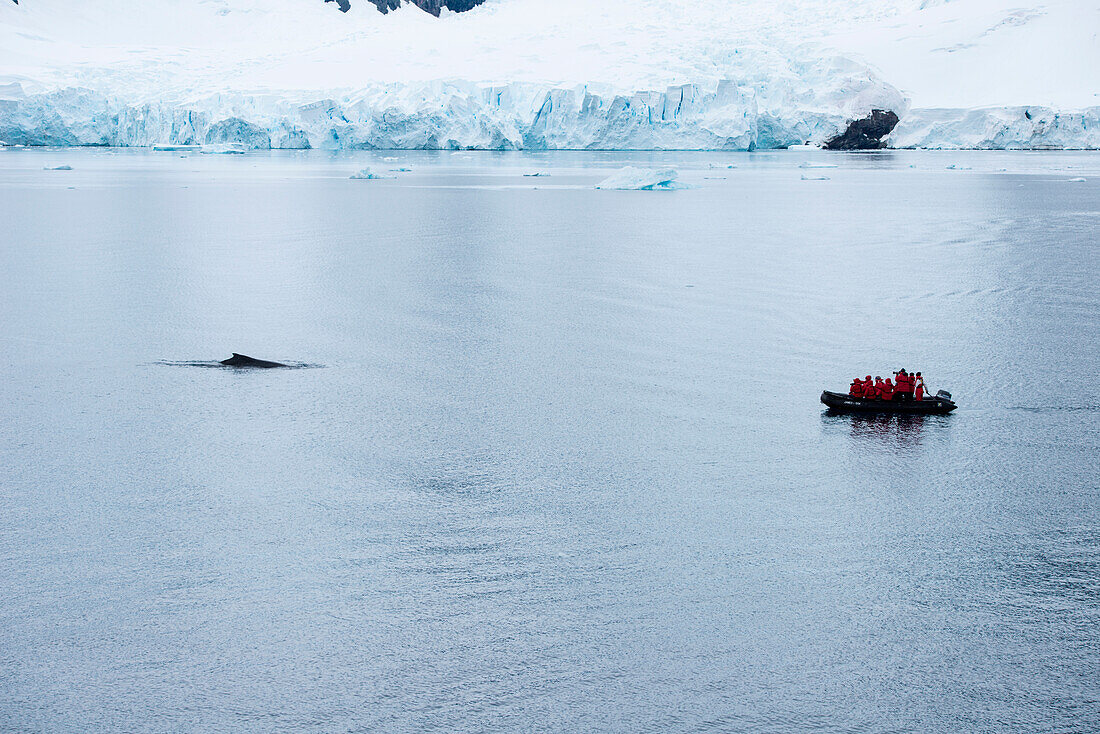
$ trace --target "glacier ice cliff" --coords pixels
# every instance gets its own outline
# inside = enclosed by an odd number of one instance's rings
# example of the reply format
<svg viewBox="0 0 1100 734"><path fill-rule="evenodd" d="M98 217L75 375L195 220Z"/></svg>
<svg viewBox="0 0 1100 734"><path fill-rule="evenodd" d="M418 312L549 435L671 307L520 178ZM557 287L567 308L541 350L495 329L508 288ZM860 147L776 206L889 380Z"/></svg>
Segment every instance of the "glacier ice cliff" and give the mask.
<svg viewBox="0 0 1100 734"><path fill-rule="evenodd" d="M969 109L936 108L914 109L904 116L888 138L888 146L896 148L969 149L1100 149L1100 105L1069 112L1060 112L1046 107L1022 106Z"/></svg>
<svg viewBox="0 0 1100 734"><path fill-rule="evenodd" d="M72 87L26 95L19 83L0 87L0 140L9 145L120 146L235 144L250 148L551 150L556 149L696 149L749 150L828 140L844 131L850 122L877 108L905 111L906 101L899 91L868 73L865 68L842 59L825 59L798 72L758 79L722 80L711 86L687 84L623 95L582 85L564 88L522 82L496 86L457 81L408 82L373 86L341 97L312 98L304 93L253 95L229 92L187 101L128 103L91 89Z"/></svg>
<svg viewBox="0 0 1100 734"><path fill-rule="evenodd" d="M723 80L711 87L688 84L624 95L604 92L582 85L568 88L522 83L495 86L456 81L414 82L379 85L342 96L316 99L302 93L252 95L230 92L188 101L127 103L91 89L73 87L27 94L18 83L0 85L0 144L38 146L123 146L184 145L263 149L677 150L748 150L782 148L806 143L850 147L1010 149L1100 149L1100 106L1067 113L1033 106L968 109L910 109L900 91L859 70L838 74L835 67L816 74L787 75L765 80ZM888 135L879 138L896 116L901 119Z"/></svg>

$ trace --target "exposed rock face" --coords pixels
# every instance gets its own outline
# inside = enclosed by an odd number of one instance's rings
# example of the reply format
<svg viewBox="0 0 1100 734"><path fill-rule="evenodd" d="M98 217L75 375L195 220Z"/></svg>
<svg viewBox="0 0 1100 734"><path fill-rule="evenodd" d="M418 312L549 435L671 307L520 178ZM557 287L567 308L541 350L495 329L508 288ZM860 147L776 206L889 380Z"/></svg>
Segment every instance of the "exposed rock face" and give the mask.
<svg viewBox="0 0 1100 734"><path fill-rule="evenodd" d="M874 109L868 117L852 121L844 133L829 140L825 143L824 148L832 150L867 150L885 147L885 142L881 139L892 131L899 121L899 117L893 111Z"/></svg>
<svg viewBox="0 0 1100 734"><path fill-rule="evenodd" d="M446 8L454 12L463 12L471 9L481 4L485 0L408 0L413 4L438 17L442 9ZM385 13L400 6L402 0L367 0L377 7L380 12ZM350 8L350 0L324 0L324 2L336 2L342 12L347 12Z"/></svg>
<svg viewBox="0 0 1100 734"><path fill-rule="evenodd" d="M481 4L485 0L410 0L424 10L438 16L443 6L454 12L465 12Z"/></svg>

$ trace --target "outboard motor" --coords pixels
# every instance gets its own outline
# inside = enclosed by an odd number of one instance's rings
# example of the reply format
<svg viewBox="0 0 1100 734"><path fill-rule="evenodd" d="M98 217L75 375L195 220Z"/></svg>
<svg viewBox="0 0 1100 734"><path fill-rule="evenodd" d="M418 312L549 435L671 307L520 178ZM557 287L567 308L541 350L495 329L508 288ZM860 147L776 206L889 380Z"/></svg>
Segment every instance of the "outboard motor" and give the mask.
<svg viewBox="0 0 1100 734"><path fill-rule="evenodd" d="M951 401L952 398L951 393L945 390L938 390L936 396L937 399L941 399Z"/></svg>

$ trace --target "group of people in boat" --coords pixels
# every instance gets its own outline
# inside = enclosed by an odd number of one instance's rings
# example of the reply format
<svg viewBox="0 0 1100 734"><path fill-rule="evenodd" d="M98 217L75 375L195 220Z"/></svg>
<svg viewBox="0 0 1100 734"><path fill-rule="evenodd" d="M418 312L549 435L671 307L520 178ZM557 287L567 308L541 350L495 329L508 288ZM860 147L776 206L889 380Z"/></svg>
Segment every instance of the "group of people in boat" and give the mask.
<svg viewBox="0 0 1100 734"><path fill-rule="evenodd" d="M869 375L862 379L857 377L851 383L849 395L855 398L881 400L923 400L926 389L921 372L910 374L903 368L899 371L894 373L896 379L892 382L889 377L884 380L880 377L876 376L873 381Z"/></svg>

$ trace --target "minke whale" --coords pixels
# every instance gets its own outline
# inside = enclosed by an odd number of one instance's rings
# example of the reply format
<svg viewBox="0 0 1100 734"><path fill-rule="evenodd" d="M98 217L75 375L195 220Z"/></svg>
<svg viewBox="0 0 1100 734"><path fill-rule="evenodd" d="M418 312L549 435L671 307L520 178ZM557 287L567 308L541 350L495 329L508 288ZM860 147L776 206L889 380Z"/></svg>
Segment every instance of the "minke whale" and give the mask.
<svg viewBox="0 0 1100 734"><path fill-rule="evenodd" d="M268 368L289 367L286 364L270 361L258 359L245 355L233 353L231 357L220 362L221 365L233 367L262 368Z"/></svg>

